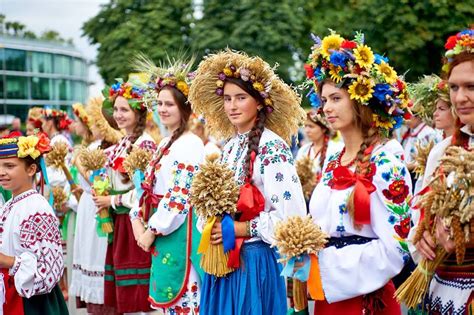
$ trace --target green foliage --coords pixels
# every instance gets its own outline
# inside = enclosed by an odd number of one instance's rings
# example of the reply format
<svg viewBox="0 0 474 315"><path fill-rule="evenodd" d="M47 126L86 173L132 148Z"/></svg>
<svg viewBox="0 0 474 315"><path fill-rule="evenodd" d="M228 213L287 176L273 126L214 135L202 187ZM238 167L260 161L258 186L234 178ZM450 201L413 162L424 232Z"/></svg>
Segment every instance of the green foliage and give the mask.
<svg viewBox="0 0 474 315"><path fill-rule="evenodd" d="M98 50L97 63L100 73L106 82L111 83L116 78L121 77L127 80L127 75L132 72L131 61L138 52L142 52L155 61L164 59L167 53L172 54L183 49L189 44L190 25L192 21L192 11L191 0L112 0L109 4L103 5L99 14L85 23L83 27L84 35L88 36L92 44L99 44Z"/></svg>

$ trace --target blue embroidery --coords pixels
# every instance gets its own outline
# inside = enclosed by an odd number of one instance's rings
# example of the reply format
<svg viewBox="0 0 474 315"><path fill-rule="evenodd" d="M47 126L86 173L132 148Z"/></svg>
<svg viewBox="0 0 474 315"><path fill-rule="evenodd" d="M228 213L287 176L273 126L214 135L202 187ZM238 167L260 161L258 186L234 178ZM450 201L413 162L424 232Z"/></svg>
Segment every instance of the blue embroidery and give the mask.
<svg viewBox="0 0 474 315"><path fill-rule="evenodd" d="M286 200L290 200L291 198L291 193L289 191L285 191L283 195L283 198Z"/></svg>
<svg viewBox="0 0 474 315"><path fill-rule="evenodd" d="M284 178L284 176L281 172L277 172L279 173L276 173L275 178L277 182L282 182Z"/></svg>

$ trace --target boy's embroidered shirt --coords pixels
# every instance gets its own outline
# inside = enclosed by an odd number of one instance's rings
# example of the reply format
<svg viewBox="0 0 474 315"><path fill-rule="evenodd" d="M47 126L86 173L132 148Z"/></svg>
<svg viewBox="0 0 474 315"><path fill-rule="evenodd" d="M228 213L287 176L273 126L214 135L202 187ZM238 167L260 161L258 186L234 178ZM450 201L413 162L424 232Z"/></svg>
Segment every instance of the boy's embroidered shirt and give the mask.
<svg viewBox="0 0 474 315"><path fill-rule="evenodd" d="M253 166L253 182L263 195L265 199L265 207L261 214L250 222L251 237L250 241L262 240L269 244L274 243L274 228L277 223L289 216L300 215L302 216L306 215L306 206L300 182L296 172L294 160L289 146L284 142L282 138L270 130L265 128L262 134L259 144L259 152ZM244 134L238 134L225 145L222 155L222 161L228 164L231 169L235 172L235 179L240 186L245 182L245 176L243 168L248 146L248 133Z"/></svg>
<svg viewBox="0 0 474 315"><path fill-rule="evenodd" d="M394 276L398 274L409 257L408 247L406 239L411 228L409 201L411 197L411 180L407 169L402 160L403 150L398 142L392 140L375 148L370 161L374 172L372 183L375 187L375 191L370 194L370 225L363 225L360 230L355 228L347 210L347 200L354 186L341 190L332 189L333 181L333 171L337 165L338 153L330 157L320 182L313 193L310 203L310 212L315 222L321 226L322 230L332 237L342 237L354 235L374 239L368 243L357 245L349 245L339 249L333 246L323 249L319 255L322 281L326 298L330 303L348 299L372 292L382 287ZM355 171L355 166L351 166L351 171Z"/></svg>
<svg viewBox="0 0 474 315"><path fill-rule="evenodd" d="M163 196L155 212L151 217L148 223L150 230L157 234L168 235L178 229L184 222L191 208L189 201L189 196L193 178L195 174L199 169L199 165L204 161L204 145L201 139L190 132L186 132L175 141L168 150L168 153L163 156L155 169L155 180L153 186L153 190L154 194ZM130 213L131 219L136 219L139 215L139 201L137 200ZM165 137L161 142L153 157L155 159L159 151L170 139ZM145 173L152 171L149 166Z"/></svg>
<svg viewBox="0 0 474 315"><path fill-rule="evenodd" d="M29 190L8 201L0 210L0 252L6 255L15 257L15 264L8 272L14 277L15 287L20 296L28 298L37 295L49 293L59 281L64 269L64 265L59 227L59 222L47 200L34 190Z"/></svg>

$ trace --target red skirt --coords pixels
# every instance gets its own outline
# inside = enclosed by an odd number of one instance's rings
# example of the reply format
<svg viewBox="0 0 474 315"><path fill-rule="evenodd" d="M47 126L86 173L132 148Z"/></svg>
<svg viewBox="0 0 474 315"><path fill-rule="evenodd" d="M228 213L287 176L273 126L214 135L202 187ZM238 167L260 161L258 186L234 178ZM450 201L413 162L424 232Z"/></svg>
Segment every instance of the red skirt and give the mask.
<svg viewBox="0 0 474 315"><path fill-rule="evenodd" d="M346 300L329 304L326 300L322 301L315 301L314 315L331 315L335 314L354 315L368 314L377 315L401 315L401 308L399 303L394 299L395 288L391 281L380 290L379 290L371 294L376 295L368 300L373 300L379 298L382 305L384 305L383 309L379 310L371 311L370 306L366 307L365 296L360 296Z"/></svg>
<svg viewBox="0 0 474 315"><path fill-rule="evenodd" d="M149 294L149 284L151 261L151 254L142 250L135 241L131 224L130 219L128 214L116 214L114 221L113 243L108 245L106 256L104 299L104 304L115 308L118 313L141 312L147 312L152 311L150 304L147 299Z"/></svg>

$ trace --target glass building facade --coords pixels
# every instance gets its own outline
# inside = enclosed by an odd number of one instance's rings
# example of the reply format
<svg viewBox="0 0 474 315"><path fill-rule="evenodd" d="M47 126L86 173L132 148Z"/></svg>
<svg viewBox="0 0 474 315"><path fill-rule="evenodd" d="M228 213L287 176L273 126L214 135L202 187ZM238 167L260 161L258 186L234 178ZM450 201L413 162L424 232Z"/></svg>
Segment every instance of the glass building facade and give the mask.
<svg viewBox="0 0 474 315"><path fill-rule="evenodd" d="M48 105L61 108L67 108L76 102L85 102L88 96L88 66L86 60L79 51L72 46L65 44L25 39L0 35L0 114L10 114L20 117L24 121L29 107Z"/></svg>

